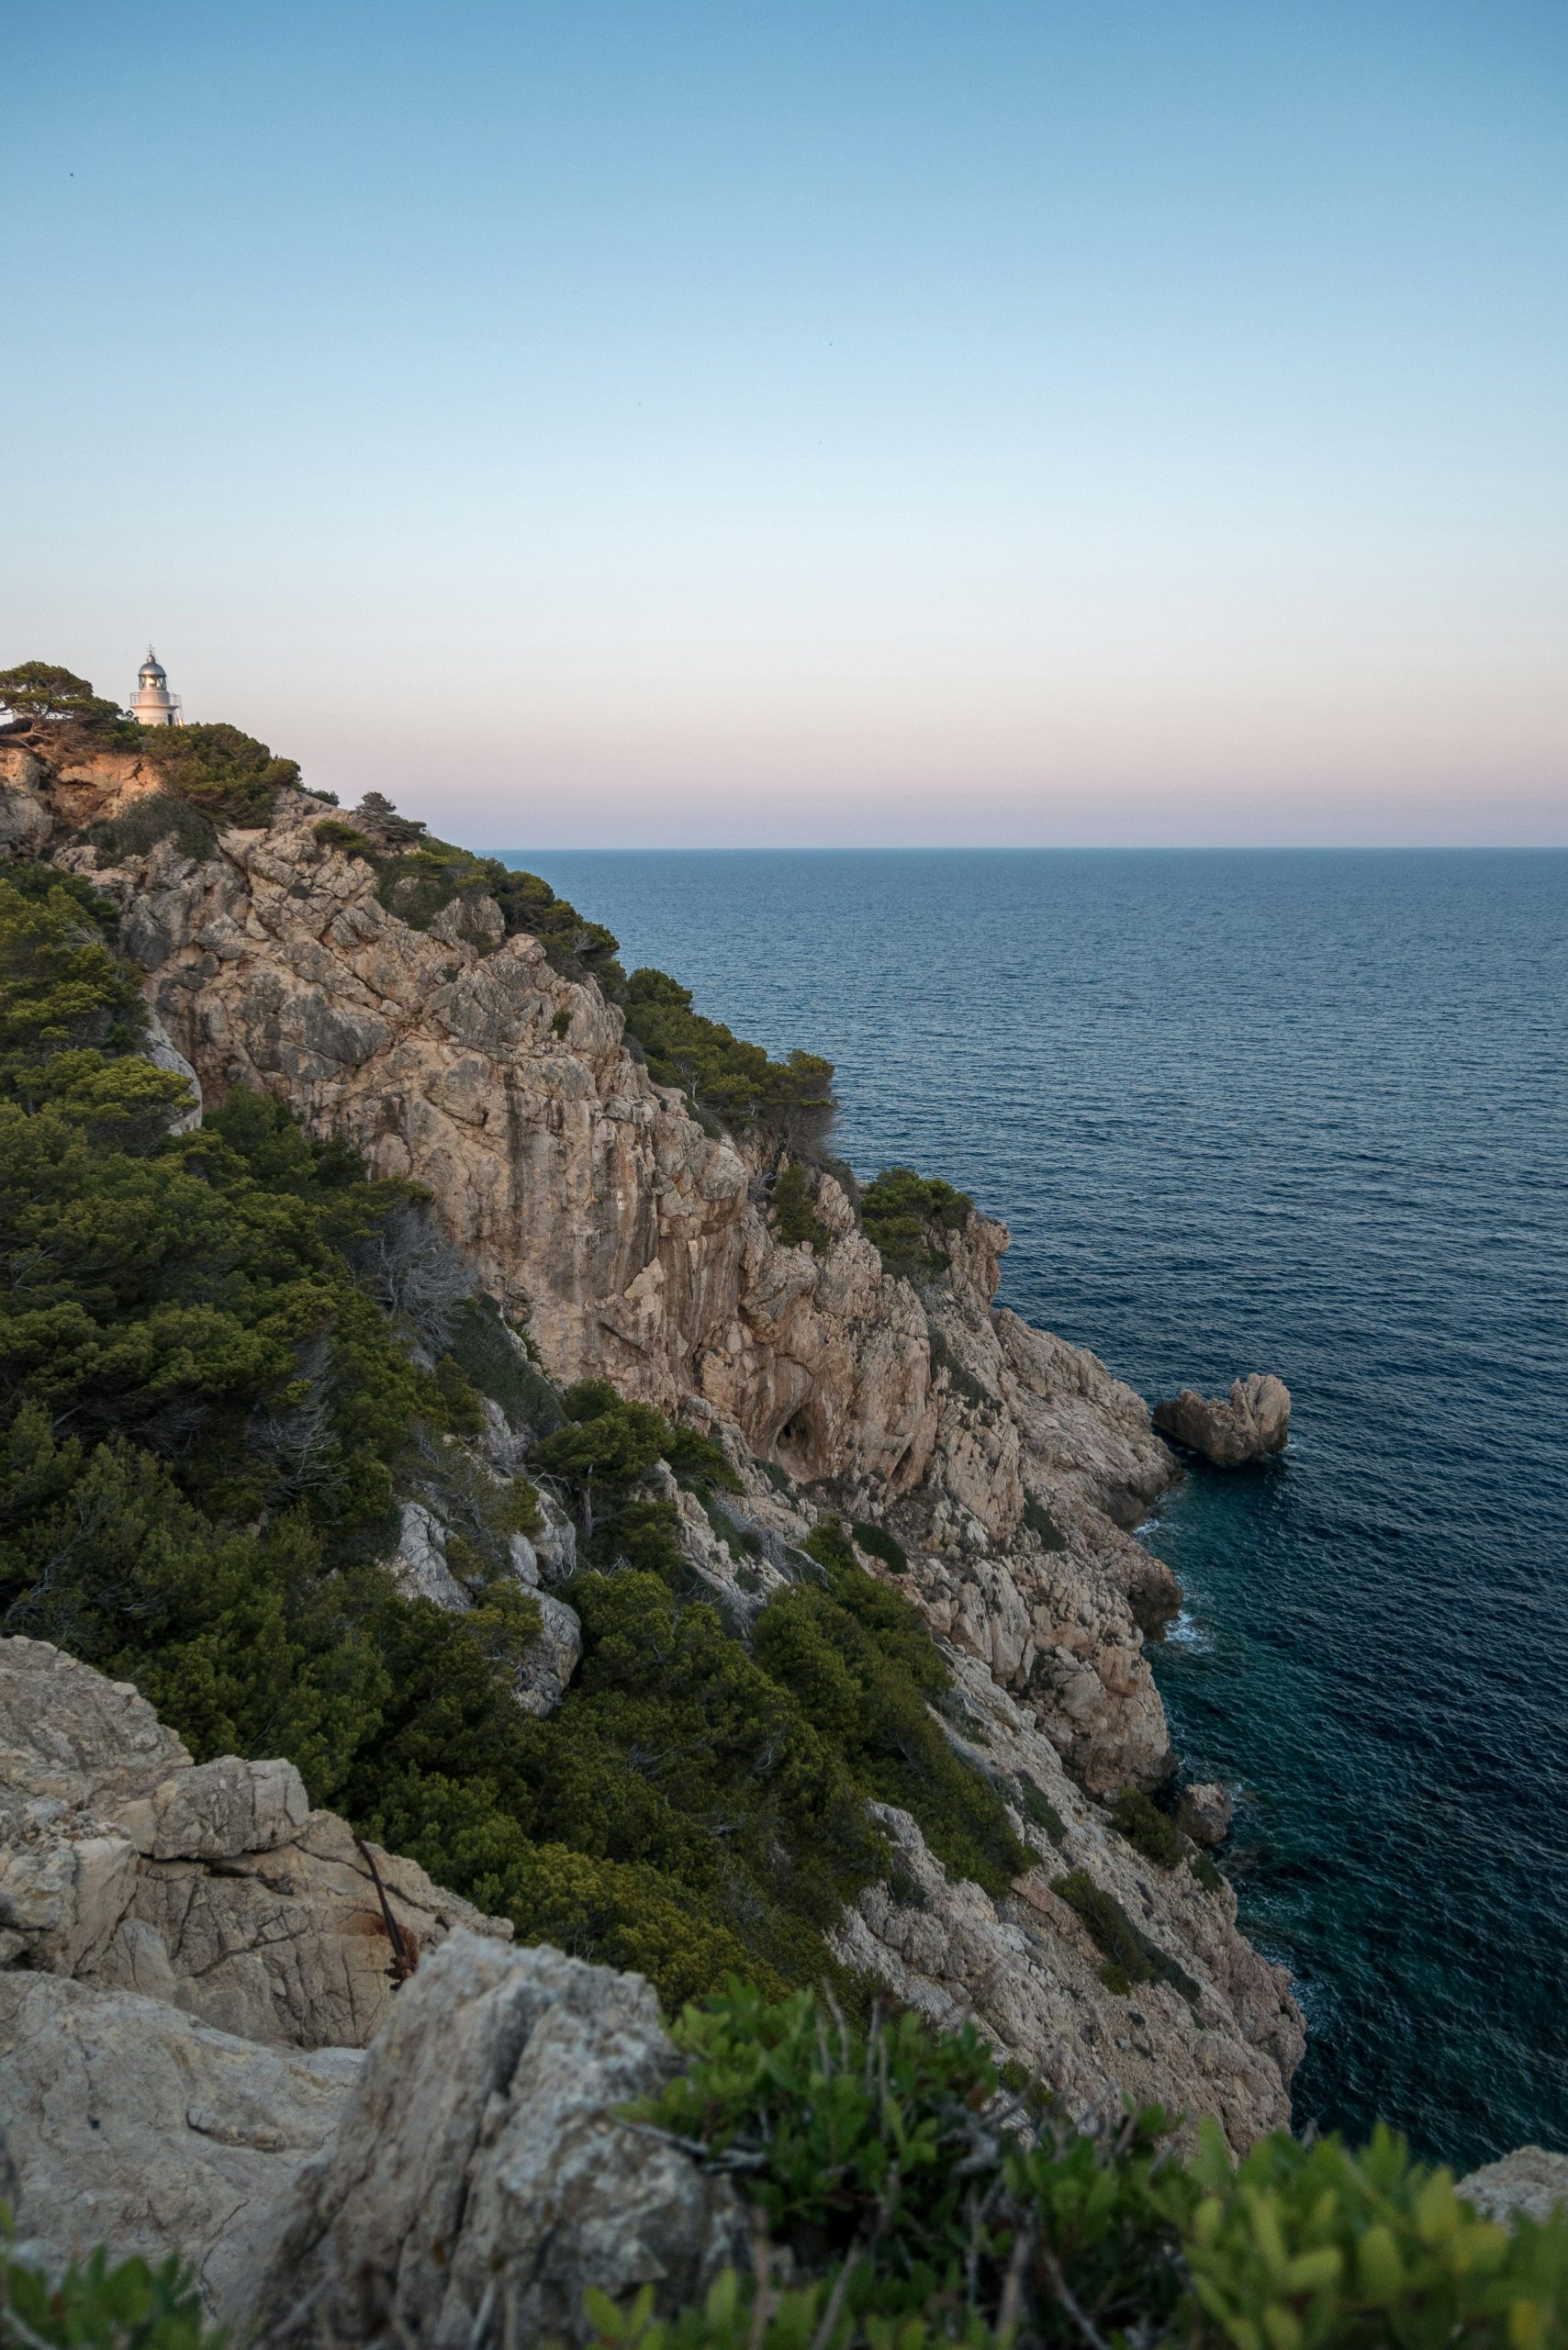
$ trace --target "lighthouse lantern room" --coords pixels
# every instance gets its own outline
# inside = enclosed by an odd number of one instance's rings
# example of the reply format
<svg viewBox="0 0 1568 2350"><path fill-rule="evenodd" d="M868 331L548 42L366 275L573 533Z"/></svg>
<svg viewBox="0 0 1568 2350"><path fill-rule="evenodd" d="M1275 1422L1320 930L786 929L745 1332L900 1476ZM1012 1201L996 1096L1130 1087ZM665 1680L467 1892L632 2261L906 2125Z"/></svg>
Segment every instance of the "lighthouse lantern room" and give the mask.
<svg viewBox="0 0 1568 2350"><path fill-rule="evenodd" d="M180 699L170 694L165 672L151 646L139 672L138 688L129 704L130 715L144 726L171 726L183 723Z"/></svg>

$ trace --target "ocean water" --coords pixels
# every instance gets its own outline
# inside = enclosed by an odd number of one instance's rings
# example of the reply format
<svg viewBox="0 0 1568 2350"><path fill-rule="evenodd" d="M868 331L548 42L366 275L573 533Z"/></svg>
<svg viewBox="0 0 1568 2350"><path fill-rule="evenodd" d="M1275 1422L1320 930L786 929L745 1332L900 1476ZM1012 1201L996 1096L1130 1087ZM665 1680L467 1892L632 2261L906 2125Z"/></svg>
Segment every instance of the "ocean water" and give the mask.
<svg viewBox="0 0 1568 2350"><path fill-rule="evenodd" d="M1568 2148L1568 853L691 853L518 855L622 940L625 964L656 963L695 988L699 1007L774 1049L820 1048L838 1064L841 1151L863 1175L897 1161L952 1178L1013 1228L1003 1300L1082 1345L1150 1396L1267 1368L1288 1381L1296 1408L1288 1454L1231 1475L1194 1467L1147 1534L1185 1584L1186 1610L1154 1664L1187 1766L1241 1791L1230 1868L1249 1934L1291 1970L1311 2029L1295 2119L1362 2135L1381 2113L1428 2154L1466 2165L1530 2138Z"/></svg>

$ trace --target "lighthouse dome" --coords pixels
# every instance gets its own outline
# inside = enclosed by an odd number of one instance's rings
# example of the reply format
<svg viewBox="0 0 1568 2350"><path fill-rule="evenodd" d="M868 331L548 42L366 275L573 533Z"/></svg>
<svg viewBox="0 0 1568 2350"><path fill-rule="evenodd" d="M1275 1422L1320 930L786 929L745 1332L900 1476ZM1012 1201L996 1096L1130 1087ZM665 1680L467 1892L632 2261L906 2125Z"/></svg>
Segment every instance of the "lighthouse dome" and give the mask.
<svg viewBox="0 0 1568 2350"><path fill-rule="evenodd" d="M140 667L138 679L144 684L166 684L166 672L157 659L151 648Z"/></svg>

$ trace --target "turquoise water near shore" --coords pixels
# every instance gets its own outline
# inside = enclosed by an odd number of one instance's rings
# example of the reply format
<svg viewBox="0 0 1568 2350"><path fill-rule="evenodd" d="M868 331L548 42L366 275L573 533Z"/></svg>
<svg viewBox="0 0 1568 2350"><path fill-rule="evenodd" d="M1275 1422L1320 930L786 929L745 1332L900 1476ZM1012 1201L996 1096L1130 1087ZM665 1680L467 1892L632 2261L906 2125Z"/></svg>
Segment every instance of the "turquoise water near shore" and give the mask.
<svg viewBox="0 0 1568 2350"><path fill-rule="evenodd" d="M863 1175L894 1160L950 1176L1013 1227L1003 1300L1100 1355L1147 1394L1272 1369L1296 1399L1290 1452L1261 1469L1227 1476L1198 1468L1161 1505L1147 1538L1182 1578L1188 1604L1155 1666L1188 1767L1242 1788L1231 1870L1252 1938L1292 1970L1312 2031L1295 2119L1362 2134L1380 2112L1428 2152L1465 2165L1529 2138L1568 2147L1568 853L935 852L517 853L619 936L626 964L656 963L695 988L699 1007L775 1049L820 1048L839 1065L840 1149Z"/></svg>

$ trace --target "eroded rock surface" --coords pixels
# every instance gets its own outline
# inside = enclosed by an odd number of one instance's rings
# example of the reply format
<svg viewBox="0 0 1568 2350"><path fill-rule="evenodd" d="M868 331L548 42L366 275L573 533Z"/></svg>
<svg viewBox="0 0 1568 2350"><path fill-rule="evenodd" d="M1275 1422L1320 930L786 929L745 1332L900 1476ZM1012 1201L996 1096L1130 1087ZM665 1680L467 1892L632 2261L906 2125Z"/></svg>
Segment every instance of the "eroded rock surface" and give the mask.
<svg viewBox="0 0 1568 2350"><path fill-rule="evenodd" d="M668 2080L678 2065L651 1988L639 1977L586 1965L548 1948L511 1949L460 1933L403 1990L347 2100L330 2156L297 2180L292 2210L252 2310L265 2344L396 2339L439 2350L465 2350L471 2342L581 2342L588 2333L582 2294L594 2285L620 2299L651 2282L665 2311L698 2297L713 2273L744 2254L743 2214L731 2188L675 2146L628 2127L619 2109Z"/></svg>
<svg viewBox="0 0 1568 2350"><path fill-rule="evenodd" d="M19 1969L0 1971L0 2195L11 2203L24 2257L54 2275L104 2244L117 2259L138 2254L155 2265L174 2255L193 2265L209 2311L242 2331L300 2170L329 2143L363 2057L356 2049L280 2049L210 2029L163 2001Z"/></svg>
<svg viewBox="0 0 1568 2350"><path fill-rule="evenodd" d="M1252 1374L1233 1383L1228 1398L1204 1399L1192 1389L1182 1389L1173 1401L1159 1403L1154 1411L1155 1427L1223 1468L1244 1465L1283 1449L1288 1441L1291 1404L1289 1390L1281 1380L1269 1374Z"/></svg>
<svg viewBox="0 0 1568 2350"><path fill-rule="evenodd" d="M220 2029L255 2041L304 2048L365 2044L388 2008L393 1986L392 1953L367 1853L340 1818L311 1807L297 1772L286 1762L221 1758L199 1766L129 1684L114 1684L49 1643L0 1639L0 1967L41 1971L163 2001ZM371 1847L376 1872L411 1955L432 1950L456 1924L498 1938L512 1930L436 1886L415 1863Z"/></svg>

